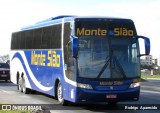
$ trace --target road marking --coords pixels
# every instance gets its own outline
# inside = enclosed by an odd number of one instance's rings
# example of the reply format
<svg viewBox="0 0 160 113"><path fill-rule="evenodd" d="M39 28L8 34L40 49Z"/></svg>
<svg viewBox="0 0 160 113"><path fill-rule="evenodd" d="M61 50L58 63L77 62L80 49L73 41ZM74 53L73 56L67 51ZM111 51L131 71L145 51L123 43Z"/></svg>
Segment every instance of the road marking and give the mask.
<svg viewBox="0 0 160 113"><path fill-rule="evenodd" d="M145 93L149 93L160 94L160 91L156 91L150 90L152 91L146 90L141 90L141 92Z"/></svg>
<svg viewBox="0 0 160 113"><path fill-rule="evenodd" d="M0 89L0 91L5 93L10 94L15 93L15 91L8 91Z"/></svg>

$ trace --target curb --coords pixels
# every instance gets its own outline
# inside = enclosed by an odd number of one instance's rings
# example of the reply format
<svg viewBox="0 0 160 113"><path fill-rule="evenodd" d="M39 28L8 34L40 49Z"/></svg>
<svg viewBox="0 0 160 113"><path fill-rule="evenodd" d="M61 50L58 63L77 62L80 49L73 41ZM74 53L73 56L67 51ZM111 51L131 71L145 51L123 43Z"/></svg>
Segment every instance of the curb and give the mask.
<svg viewBox="0 0 160 113"><path fill-rule="evenodd" d="M143 80L160 80L160 78L146 78Z"/></svg>

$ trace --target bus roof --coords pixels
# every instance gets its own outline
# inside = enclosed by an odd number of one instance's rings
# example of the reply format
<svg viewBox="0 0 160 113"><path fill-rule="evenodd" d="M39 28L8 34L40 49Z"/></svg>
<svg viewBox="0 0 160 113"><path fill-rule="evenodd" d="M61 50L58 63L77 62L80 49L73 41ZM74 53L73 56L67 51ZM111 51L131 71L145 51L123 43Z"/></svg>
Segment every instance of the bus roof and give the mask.
<svg viewBox="0 0 160 113"><path fill-rule="evenodd" d="M35 24L24 27L21 28L22 31L25 30L33 29L43 27L52 25L57 24L58 24L62 23L62 19L64 19L65 22L74 21L72 20L77 20L77 21L79 20L84 21L82 20L86 21L84 20L92 21L101 20L116 21L116 20L124 22L124 21L127 22L125 21L130 22L134 22L130 19L119 18L109 17L99 17L93 16L95 17L82 16L84 17L79 16L65 15L61 15L63 16L52 17L48 19L35 23Z"/></svg>

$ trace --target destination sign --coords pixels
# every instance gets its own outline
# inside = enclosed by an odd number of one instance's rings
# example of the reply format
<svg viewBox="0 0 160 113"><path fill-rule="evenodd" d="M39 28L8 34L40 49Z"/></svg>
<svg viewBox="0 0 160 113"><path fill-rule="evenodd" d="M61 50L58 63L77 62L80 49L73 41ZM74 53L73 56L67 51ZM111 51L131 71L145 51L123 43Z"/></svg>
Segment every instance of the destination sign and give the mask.
<svg viewBox="0 0 160 113"><path fill-rule="evenodd" d="M135 25L131 22L125 22L109 21L110 22L104 21L78 21L77 23L76 21L75 34L77 36L101 36L106 37L106 36L123 37L131 37L135 35L136 34L134 26Z"/></svg>
<svg viewBox="0 0 160 113"><path fill-rule="evenodd" d="M81 28L77 28L76 31L76 35L79 36L106 36L107 35L107 31L108 30L99 28L95 29L89 29Z"/></svg>
<svg viewBox="0 0 160 113"><path fill-rule="evenodd" d="M110 33L109 35L116 36L134 36L134 34L133 30L126 28L120 28L116 27L116 28L113 29L115 30L110 30L109 34Z"/></svg>

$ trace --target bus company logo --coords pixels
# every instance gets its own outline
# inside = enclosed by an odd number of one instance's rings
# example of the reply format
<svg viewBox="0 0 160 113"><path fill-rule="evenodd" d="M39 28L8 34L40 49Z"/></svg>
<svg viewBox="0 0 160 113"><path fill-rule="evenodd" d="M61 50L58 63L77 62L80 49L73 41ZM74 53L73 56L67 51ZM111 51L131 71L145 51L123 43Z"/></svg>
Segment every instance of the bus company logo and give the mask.
<svg viewBox="0 0 160 113"><path fill-rule="evenodd" d="M113 86L110 86L110 90L113 90Z"/></svg>
<svg viewBox="0 0 160 113"><path fill-rule="evenodd" d="M89 29L81 28L77 28L76 31L76 35L79 36L107 36L107 31L108 30L99 28L95 29ZM133 36L134 34L133 30L126 28L119 28L117 27L112 30L109 30L109 35L112 36Z"/></svg>
<svg viewBox="0 0 160 113"><path fill-rule="evenodd" d="M46 55L46 53L43 53L43 51L32 51L31 56L31 64L36 65L44 66L55 67L60 67L60 54L57 54L56 51L53 51L49 50Z"/></svg>
<svg viewBox="0 0 160 113"><path fill-rule="evenodd" d="M99 28L95 29L90 29L80 28L82 29L78 28L76 30L76 35L79 36L106 36L107 35L107 31L108 30Z"/></svg>
<svg viewBox="0 0 160 113"><path fill-rule="evenodd" d="M12 106L10 105L2 105L2 109L0 110L12 110Z"/></svg>
<svg viewBox="0 0 160 113"><path fill-rule="evenodd" d="M132 30L125 28L114 28L114 30L115 34L113 35L118 36L133 36L133 30Z"/></svg>
<svg viewBox="0 0 160 113"><path fill-rule="evenodd" d="M121 85L125 84L121 81L111 81L105 82L103 81L98 84L101 86L106 86L119 85L117 86Z"/></svg>
<svg viewBox="0 0 160 113"><path fill-rule="evenodd" d="M112 36L133 36L134 34L133 30L131 30L127 28L114 28L114 29L109 31L109 35Z"/></svg>

